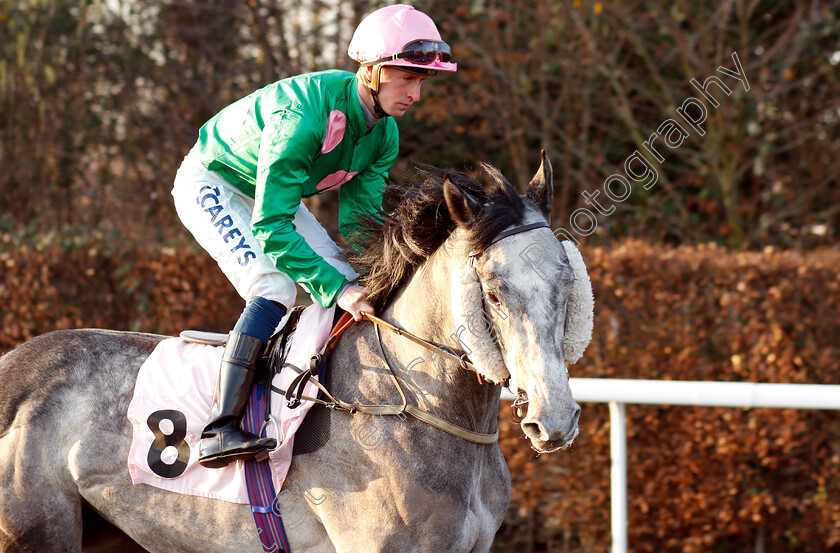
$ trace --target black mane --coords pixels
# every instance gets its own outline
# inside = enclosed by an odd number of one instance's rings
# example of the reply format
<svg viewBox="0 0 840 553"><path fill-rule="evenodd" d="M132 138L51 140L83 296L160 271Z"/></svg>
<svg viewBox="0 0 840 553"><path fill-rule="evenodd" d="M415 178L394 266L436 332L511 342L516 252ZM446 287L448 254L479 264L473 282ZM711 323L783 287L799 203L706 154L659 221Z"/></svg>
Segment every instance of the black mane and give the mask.
<svg viewBox="0 0 840 553"><path fill-rule="evenodd" d="M475 198L482 206L469 226L469 248L476 252L483 252L500 232L509 226L522 223L525 206L524 200L497 169L488 164L480 164L489 183L484 187L464 173L423 165L419 166L420 182L412 182L407 185L390 184L385 188L383 204L393 206L393 212L379 211L376 215L360 219L361 235L368 238L354 241L355 251L348 253L349 261L358 267L366 268L368 272L361 279L361 283L369 290L371 299L378 310L382 308L388 297L411 277L417 268L437 250L455 229L457 224L451 217L444 196L444 179L448 177L450 181Z"/></svg>

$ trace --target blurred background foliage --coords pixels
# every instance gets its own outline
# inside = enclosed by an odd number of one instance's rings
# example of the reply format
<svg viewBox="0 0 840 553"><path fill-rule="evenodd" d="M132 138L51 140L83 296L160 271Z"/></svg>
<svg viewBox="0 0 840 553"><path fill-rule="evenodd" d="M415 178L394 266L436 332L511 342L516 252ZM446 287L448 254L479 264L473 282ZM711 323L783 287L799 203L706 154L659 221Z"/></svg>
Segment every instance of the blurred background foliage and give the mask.
<svg viewBox="0 0 840 553"><path fill-rule="evenodd" d="M583 191L595 192L649 136L688 96L699 96L688 81L718 74L734 92L729 96L716 93L721 105L709 111L705 136L693 135L658 164L659 182L647 192L639 185L610 217L601 217L590 242L628 236L672 244L720 243L736 249L757 249L767 245L802 248L835 243L839 217L840 71L840 2L739 0L710 3L676 2L475 0L464 1L421 0L415 5L433 15L459 62L459 71L429 80L421 104L401 120L401 154L391 178L398 181L411 178L413 161L471 170L479 159L496 164L514 184L524 185L537 168L540 148L546 148L555 167L555 226L567 226L570 213L584 205ZM290 3L265 0L13 0L0 4L0 164L0 230L26 234L92 226L146 241L191 242L176 217L169 194L173 176L203 122L228 103L278 78L331 67L355 70L345 50L357 22L382 2L313 0ZM735 80L714 72L718 66L733 68L731 52L737 52L751 86L748 92ZM311 208L334 221L335 196L314 198Z"/></svg>

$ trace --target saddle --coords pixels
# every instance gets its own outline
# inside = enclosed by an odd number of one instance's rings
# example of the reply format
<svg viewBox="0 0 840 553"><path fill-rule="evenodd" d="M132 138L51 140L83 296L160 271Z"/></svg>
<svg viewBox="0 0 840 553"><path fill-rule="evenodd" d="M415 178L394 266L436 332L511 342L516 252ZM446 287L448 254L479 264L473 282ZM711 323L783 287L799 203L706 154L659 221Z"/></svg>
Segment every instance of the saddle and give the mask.
<svg viewBox="0 0 840 553"><path fill-rule="evenodd" d="M271 337L262 360L258 366L259 378L265 392L266 418L270 412L272 391L284 396L290 409L299 406L303 389L310 376L315 376L329 388L329 377L326 373L326 360L341 333L348 328L352 322L352 315L337 307L333 325L327 343L321 351L313 354L308 368L304 369L285 362L285 361L304 306L295 306L285 326ZM330 436L330 411L320 403L312 406L302 424L293 446L293 455L308 453L315 451L325 444ZM192 330L184 330L178 335L186 342L214 346L224 346L229 334ZM275 375L284 369L292 370L299 375L287 390L282 390L270 384ZM317 399L323 400L323 392L319 391Z"/></svg>

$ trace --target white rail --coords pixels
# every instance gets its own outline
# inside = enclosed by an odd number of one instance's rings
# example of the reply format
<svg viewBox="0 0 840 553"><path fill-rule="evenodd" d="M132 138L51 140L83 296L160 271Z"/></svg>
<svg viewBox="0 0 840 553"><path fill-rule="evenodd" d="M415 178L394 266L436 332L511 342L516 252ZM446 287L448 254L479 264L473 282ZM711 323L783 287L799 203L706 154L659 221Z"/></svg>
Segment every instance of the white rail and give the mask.
<svg viewBox="0 0 840 553"><path fill-rule="evenodd" d="M685 405L719 407L812 409L840 410L840 385L785 384L726 382L572 378L570 385L575 400L580 403L592 402L609 403L611 431L611 507L612 553L626 553L628 544L627 535L627 489L625 404ZM513 399L512 394L503 389L502 399Z"/></svg>

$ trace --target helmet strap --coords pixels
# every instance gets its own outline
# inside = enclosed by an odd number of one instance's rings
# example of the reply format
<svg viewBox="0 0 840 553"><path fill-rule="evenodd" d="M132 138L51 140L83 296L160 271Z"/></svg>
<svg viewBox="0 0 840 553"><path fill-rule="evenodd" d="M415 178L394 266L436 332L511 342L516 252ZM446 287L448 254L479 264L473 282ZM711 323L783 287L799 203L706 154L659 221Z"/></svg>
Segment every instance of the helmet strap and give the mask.
<svg viewBox="0 0 840 553"><path fill-rule="evenodd" d="M382 65L377 64L371 68L371 76L370 81L366 83L371 94L374 105L374 113L376 117L381 118L390 115L384 111L378 99L378 94L380 83Z"/></svg>
<svg viewBox="0 0 840 553"><path fill-rule="evenodd" d="M377 94L371 91L374 104L374 113L377 117L381 118L390 115L386 113L379 102Z"/></svg>

